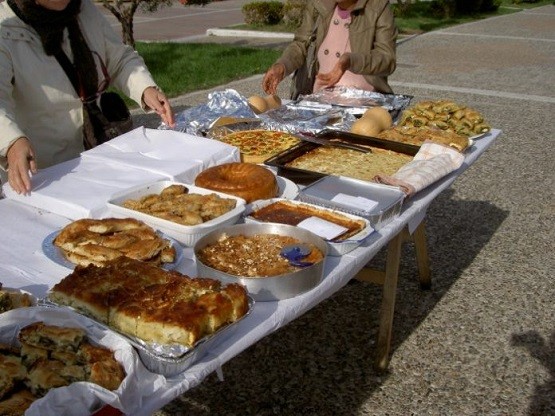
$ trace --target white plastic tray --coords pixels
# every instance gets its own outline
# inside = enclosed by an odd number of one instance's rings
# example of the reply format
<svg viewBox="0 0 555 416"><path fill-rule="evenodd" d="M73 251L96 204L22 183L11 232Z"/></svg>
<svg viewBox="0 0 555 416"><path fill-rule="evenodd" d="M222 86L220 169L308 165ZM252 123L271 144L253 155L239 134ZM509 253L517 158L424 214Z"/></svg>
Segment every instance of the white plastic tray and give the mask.
<svg viewBox="0 0 555 416"><path fill-rule="evenodd" d="M139 186L114 194L107 204L109 210L113 215L121 217L132 217L143 221L147 224L161 231L186 246L193 246L202 236L219 227L236 223L245 209L245 200L234 196L183 183L174 182L174 181L163 180L149 184ZM163 189L174 184L180 184L185 186L189 189L189 193L205 195L213 193L223 198L233 199L237 201L236 207L232 210L216 218L194 226L188 226L179 224L160 218L123 207L123 201L130 199L139 199L149 194L159 194Z"/></svg>

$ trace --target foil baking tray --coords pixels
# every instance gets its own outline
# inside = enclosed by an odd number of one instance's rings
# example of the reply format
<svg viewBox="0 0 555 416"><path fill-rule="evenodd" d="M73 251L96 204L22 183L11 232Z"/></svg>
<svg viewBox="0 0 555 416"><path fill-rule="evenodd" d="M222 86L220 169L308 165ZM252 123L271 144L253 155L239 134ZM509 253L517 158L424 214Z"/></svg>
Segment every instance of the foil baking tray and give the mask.
<svg viewBox="0 0 555 416"><path fill-rule="evenodd" d="M305 141L270 158L263 163L276 169L279 176L285 177L298 184L304 185L308 185L328 175L318 172L286 166L287 164L316 148L323 145L328 145L332 146L339 141L343 143L375 147L413 156L417 154L420 149L419 146L403 143L341 131L331 130L324 130L314 136L320 144Z"/></svg>
<svg viewBox="0 0 555 416"><path fill-rule="evenodd" d="M338 241L326 240L329 249L328 254L331 256L341 256L353 250L361 244L368 237L372 234L374 230L368 219L349 213L342 211L345 217L355 220L363 220L365 224L364 228L356 234L351 236L347 239ZM274 199L255 201L249 208L249 212L245 212L244 219L246 223L264 223L265 221L260 220L252 216L255 211L280 201L286 201L282 198L272 198ZM324 211L337 212L338 210L306 202L293 200L287 200L288 204L313 207Z"/></svg>
<svg viewBox="0 0 555 416"><path fill-rule="evenodd" d="M400 188L392 186L375 183L339 176L327 176L300 190L298 200L356 215L368 219L374 230L379 230L396 218L400 214L405 194ZM355 205L347 203L352 198L356 198L360 202Z"/></svg>
<svg viewBox="0 0 555 416"><path fill-rule="evenodd" d="M234 322L226 325L222 327L213 333L204 337L198 341L191 348L181 345L163 345L146 342L138 338L130 336L115 329L93 318L82 311L69 306L57 304L47 297L38 300L39 306L65 309L70 310L93 321L100 327L113 332L125 338L136 350L144 366L151 372L169 377L174 376L185 371L197 361L203 357L210 348L218 343L221 339L229 337L235 330L237 324L250 314L254 306L255 301L251 296L247 295L248 299L248 311L240 318Z"/></svg>

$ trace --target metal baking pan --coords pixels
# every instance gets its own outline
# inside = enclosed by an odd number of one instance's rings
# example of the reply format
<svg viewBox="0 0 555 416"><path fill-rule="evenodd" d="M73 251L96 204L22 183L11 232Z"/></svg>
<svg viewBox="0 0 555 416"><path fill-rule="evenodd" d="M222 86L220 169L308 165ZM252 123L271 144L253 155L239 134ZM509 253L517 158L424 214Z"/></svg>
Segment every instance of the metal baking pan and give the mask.
<svg viewBox="0 0 555 416"><path fill-rule="evenodd" d="M248 295L248 311L240 318L234 322L223 326L213 333L202 338L189 348L182 345L160 345L148 343L138 338L130 336L111 327L93 318L82 311L69 306L59 304L49 299L48 297L38 300L39 306L48 307L54 307L69 310L79 315L84 316L91 320L100 327L113 332L126 339L136 350L143 364L149 371L169 377L176 375L184 371L197 361L202 358L212 345L220 339L228 337L233 332L236 327L237 323L244 319L251 312L254 305L254 301L252 297Z"/></svg>
<svg viewBox="0 0 555 416"><path fill-rule="evenodd" d="M295 226L275 223L245 223L219 228L204 236L195 244L194 250L197 266L198 276L217 279L225 283L238 283L245 286L249 294L256 301L274 301L292 298L313 288L319 284L323 277L324 265L328 251L327 243L322 238L311 232ZM199 261L196 253L203 248L218 241L224 236L235 236L239 235L250 236L259 234L274 234L293 237L303 243L310 243L317 247L324 255L323 260L290 273L267 277L245 277L233 275L213 268Z"/></svg>
<svg viewBox="0 0 555 416"><path fill-rule="evenodd" d="M304 185L308 185L328 175L325 174L287 166L287 164L316 148L325 144L318 144L311 142L305 141L268 159L264 163L277 169L277 174L287 178L298 184ZM339 141L352 144L369 146L406 154L412 156L416 155L421 147L404 143L396 142L378 138L359 135L348 132L332 130L324 130L314 136L320 141L328 139L330 147L334 145L334 141Z"/></svg>
<svg viewBox="0 0 555 416"><path fill-rule="evenodd" d="M337 241L327 240L326 241L328 245L328 255L333 256L341 256L353 250L361 244L367 237L371 235L374 230L369 220L353 214L342 211L342 214L347 218L364 221L365 226L362 230L346 239ZM288 204L312 207L320 210L332 212L341 211L319 205L293 200L286 200L282 198L273 198L275 199L264 200L260 200L253 203L250 208L250 212L244 216L244 221L247 223L264 223L265 221L256 219L252 214L262 208L281 201L287 201Z"/></svg>

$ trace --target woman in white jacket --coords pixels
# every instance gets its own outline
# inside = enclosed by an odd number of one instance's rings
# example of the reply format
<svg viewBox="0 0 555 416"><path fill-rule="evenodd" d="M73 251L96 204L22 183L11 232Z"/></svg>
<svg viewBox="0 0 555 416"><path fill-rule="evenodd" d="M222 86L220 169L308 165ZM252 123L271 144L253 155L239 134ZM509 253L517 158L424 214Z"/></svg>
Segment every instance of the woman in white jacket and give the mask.
<svg viewBox="0 0 555 416"><path fill-rule="evenodd" d="M0 168L6 172L10 184L17 193L27 193L31 191L30 175L42 168L77 157L84 149L84 135L91 131L87 113L83 111L82 102L65 72L54 55L61 49L73 63L85 96L94 98L105 86L105 77L101 69L101 61L106 66L112 84L147 110L152 109L161 116L162 121L170 126L174 125L173 113L167 98L157 87L143 60L131 47L124 44L105 18L89 0L7 0L0 3Z"/></svg>

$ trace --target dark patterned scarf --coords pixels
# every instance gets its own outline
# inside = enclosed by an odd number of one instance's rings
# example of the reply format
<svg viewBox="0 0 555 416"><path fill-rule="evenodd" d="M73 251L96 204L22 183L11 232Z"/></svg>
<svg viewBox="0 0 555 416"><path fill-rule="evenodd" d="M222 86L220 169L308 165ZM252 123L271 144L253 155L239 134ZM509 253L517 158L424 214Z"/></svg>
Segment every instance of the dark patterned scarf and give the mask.
<svg viewBox="0 0 555 416"><path fill-rule="evenodd" d="M81 0L71 0L67 7L61 11L50 10L36 4L34 0L8 0L8 4L19 18L35 29L39 36L45 53L50 56L54 55L61 50L64 28L68 29L69 40L73 55L73 60L81 87L81 93L86 97L94 96L97 92L98 84L98 77L94 57L85 40L81 31L77 17L81 8ZM91 135L92 127L88 117L87 111L84 111L84 133L86 137Z"/></svg>

